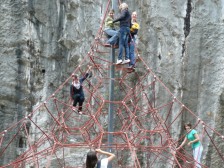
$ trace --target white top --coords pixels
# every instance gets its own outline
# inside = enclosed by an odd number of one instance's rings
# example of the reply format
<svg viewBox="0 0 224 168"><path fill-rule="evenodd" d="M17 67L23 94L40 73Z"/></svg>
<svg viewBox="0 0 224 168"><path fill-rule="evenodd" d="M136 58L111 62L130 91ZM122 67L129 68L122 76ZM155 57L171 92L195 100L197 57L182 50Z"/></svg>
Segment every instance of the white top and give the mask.
<svg viewBox="0 0 224 168"><path fill-rule="evenodd" d="M76 84L76 82L72 82L73 86L77 89L80 89L81 84L80 84L79 80Z"/></svg>
<svg viewBox="0 0 224 168"><path fill-rule="evenodd" d="M107 168L108 162L108 158L105 158L101 160L101 168Z"/></svg>

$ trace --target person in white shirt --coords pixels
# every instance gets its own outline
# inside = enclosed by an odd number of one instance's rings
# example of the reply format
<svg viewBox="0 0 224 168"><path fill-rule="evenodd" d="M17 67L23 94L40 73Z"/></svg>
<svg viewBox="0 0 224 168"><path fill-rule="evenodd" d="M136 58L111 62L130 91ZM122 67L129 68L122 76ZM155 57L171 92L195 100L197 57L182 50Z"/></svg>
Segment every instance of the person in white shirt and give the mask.
<svg viewBox="0 0 224 168"><path fill-rule="evenodd" d="M86 162L86 168L96 168L96 166L100 168L107 168L108 163L112 161L115 157L115 155L109 152L104 151L100 149L96 149L95 151L91 151L87 153ZM108 156L108 157L101 160L98 160L97 154L103 154Z"/></svg>

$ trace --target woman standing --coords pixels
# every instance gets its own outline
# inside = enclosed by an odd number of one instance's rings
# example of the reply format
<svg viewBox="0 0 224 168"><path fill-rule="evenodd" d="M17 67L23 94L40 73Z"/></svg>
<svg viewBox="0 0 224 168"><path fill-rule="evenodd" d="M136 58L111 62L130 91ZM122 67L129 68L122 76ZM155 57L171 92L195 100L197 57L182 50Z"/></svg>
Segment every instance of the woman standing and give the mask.
<svg viewBox="0 0 224 168"><path fill-rule="evenodd" d="M121 13L120 17L119 17L112 22L114 23L120 21L119 39L119 52L118 59L116 64L119 64L124 63L122 64L128 63L130 62L129 55L128 38L130 32L131 20L131 16L128 9L128 5L126 3L122 3L119 7L120 11L121 9ZM123 62L122 63L123 47L125 50L125 58Z"/></svg>
<svg viewBox="0 0 224 168"><path fill-rule="evenodd" d="M111 38L105 43L111 45L115 45L117 43L118 39L118 30L116 30L118 26L115 22L115 24L113 23L114 17L114 11L112 8L109 13L109 14L105 20L104 32Z"/></svg>
<svg viewBox="0 0 224 168"><path fill-rule="evenodd" d="M199 135L198 135L196 130L192 129L192 127L191 123L186 123L185 125L184 123L184 128L187 132L187 134L184 139L184 140L181 144L177 149L178 150L184 146L187 141L188 141L188 146L190 146L190 144L193 150L193 155L195 162L195 167L197 168L201 168L200 162L203 149L203 145L202 147L200 140Z"/></svg>
<svg viewBox="0 0 224 168"><path fill-rule="evenodd" d="M100 149L96 149L95 151L91 151L87 153L86 164L86 168L95 168L96 164L97 166L97 168L99 167L102 168L107 168L108 163L112 161L115 157L115 155L109 152L104 151ZM99 161L98 162L97 153L107 155L108 157L103 159Z"/></svg>

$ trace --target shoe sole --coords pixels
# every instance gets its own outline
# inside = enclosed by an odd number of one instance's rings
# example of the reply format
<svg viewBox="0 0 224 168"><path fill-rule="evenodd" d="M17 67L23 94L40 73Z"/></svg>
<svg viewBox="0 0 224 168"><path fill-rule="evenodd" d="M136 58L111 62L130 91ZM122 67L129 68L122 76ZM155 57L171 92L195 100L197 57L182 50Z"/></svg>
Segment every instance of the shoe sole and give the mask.
<svg viewBox="0 0 224 168"><path fill-rule="evenodd" d="M122 64L126 64L131 62L130 61L128 62L122 62Z"/></svg>
<svg viewBox="0 0 224 168"><path fill-rule="evenodd" d="M103 44L103 46L107 47L111 47L111 45L109 44Z"/></svg>

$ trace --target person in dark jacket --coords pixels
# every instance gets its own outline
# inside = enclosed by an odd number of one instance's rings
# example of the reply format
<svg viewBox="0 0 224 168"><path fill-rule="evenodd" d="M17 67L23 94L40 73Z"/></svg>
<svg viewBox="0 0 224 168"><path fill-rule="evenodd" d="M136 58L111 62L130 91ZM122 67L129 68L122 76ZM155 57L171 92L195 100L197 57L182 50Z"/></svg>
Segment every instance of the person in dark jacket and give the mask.
<svg viewBox="0 0 224 168"><path fill-rule="evenodd" d="M82 106L85 99L83 88L83 86L82 85L85 80L89 75L89 72L91 68L91 66L90 66L87 71L85 75L81 78L79 79L77 74L73 74L72 77L73 80L71 85L70 88L70 96L72 97L73 101L73 107L77 107L76 106L78 102L79 103L78 112L81 113L83 112L81 112L82 110ZM75 108L73 108L74 111Z"/></svg>
<svg viewBox="0 0 224 168"><path fill-rule="evenodd" d="M121 13L120 17L119 17L112 22L114 23L120 21L119 39L119 54L118 59L116 64L119 64L124 63L122 64L128 63L130 62L129 55L128 38L130 32L131 20L131 16L129 11L128 10L128 5L126 3L122 3L119 7L120 11L121 9ZM124 47L125 49L125 57L124 61L122 61L123 49Z"/></svg>

